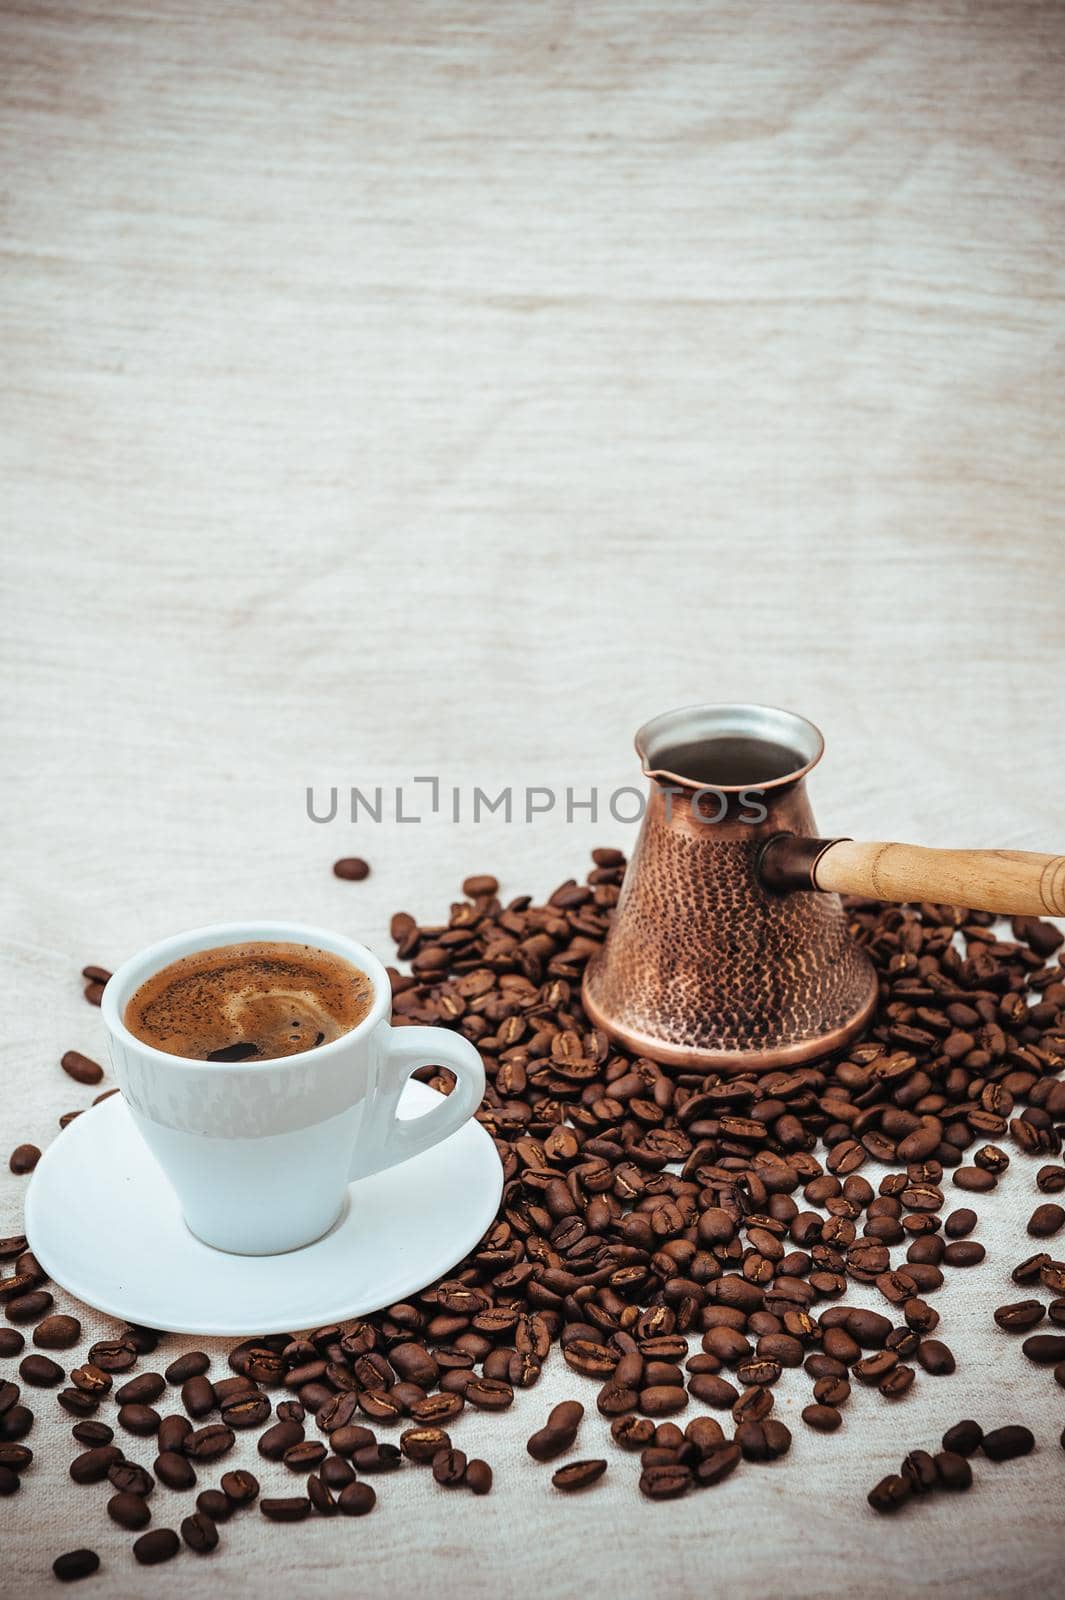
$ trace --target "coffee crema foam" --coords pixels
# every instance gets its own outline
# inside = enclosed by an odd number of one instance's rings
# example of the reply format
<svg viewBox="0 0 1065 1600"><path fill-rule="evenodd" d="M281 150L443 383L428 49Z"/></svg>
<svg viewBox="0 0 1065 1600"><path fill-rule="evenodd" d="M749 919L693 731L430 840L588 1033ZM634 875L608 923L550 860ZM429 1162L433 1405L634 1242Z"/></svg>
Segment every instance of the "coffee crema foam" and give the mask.
<svg viewBox="0 0 1065 1600"><path fill-rule="evenodd" d="M341 956L314 947L290 943L265 941L214 948L184 956L150 977L134 994L125 1006L124 1025L141 1041L163 1052L189 1059L231 1061L276 1059L308 1051L352 1031L370 1012L374 996L372 979Z"/></svg>

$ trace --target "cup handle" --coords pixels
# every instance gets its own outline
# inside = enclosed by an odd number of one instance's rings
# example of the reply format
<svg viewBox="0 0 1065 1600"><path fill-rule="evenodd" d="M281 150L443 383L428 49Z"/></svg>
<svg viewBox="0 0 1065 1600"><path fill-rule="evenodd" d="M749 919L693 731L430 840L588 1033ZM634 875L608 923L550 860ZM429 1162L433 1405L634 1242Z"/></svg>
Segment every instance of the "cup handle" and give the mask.
<svg viewBox="0 0 1065 1600"><path fill-rule="evenodd" d="M466 1037L432 1025L388 1029L388 1039L354 1154L349 1179L362 1178L416 1156L456 1132L473 1115L480 1103L485 1089L485 1073L479 1053ZM429 1064L448 1067L458 1079L450 1095L427 1112L415 1118L400 1120L396 1115L399 1099L412 1072Z"/></svg>

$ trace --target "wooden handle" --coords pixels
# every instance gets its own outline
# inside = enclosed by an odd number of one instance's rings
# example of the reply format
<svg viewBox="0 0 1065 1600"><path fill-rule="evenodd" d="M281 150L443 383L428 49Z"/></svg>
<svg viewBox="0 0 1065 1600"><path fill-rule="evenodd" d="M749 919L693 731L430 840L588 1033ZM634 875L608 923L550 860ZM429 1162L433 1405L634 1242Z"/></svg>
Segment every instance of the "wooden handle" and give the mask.
<svg viewBox="0 0 1065 1600"><path fill-rule="evenodd" d="M840 841L832 843L817 857L812 879L819 889L894 902L932 901L1005 914L1065 916L1065 857L1025 851L935 849L901 843Z"/></svg>

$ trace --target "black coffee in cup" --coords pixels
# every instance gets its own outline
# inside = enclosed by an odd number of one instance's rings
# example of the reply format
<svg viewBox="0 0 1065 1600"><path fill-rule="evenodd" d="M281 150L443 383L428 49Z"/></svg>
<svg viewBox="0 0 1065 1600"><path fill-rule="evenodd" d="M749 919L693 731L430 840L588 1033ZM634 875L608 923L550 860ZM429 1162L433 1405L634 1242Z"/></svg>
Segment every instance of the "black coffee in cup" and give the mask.
<svg viewBox="0 0 1065 1600"><path fill-rule="evenodd" d="M375 995L371 978L340 956L312 946L266 941L215 948L187 955L160 970L138 988L126 1005L123 1019L128 1030L145 1044L174 1056L218 1062L281 1058L310 1050L350 1032L369 1014Z"/></svg>

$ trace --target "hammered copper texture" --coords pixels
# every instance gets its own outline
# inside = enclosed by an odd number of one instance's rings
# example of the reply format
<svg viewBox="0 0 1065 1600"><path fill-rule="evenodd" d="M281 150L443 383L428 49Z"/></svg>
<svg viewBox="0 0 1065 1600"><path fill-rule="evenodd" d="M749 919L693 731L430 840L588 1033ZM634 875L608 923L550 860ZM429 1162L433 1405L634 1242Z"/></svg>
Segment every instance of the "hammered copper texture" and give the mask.
<svg viewBox="0 0 1065 1600"><path fill-rule="evenodd" d="M756 880L755 861L764 837L785 822L803 832L814 831L801 784L774 803L768 822L744 829L731 822L720 828L691 822L686 799L674 799L670 818L654 787L639 841L630 862L604 953L589 967L584 1000L595 1020L648 1053L671 1059L744 1055L753 1066L775 1064L761 1059L778 1051L794 1058L839 1045L860 1026L875 993L870 963L850 938L838 896L817 892L767 893Z"/></svg>

